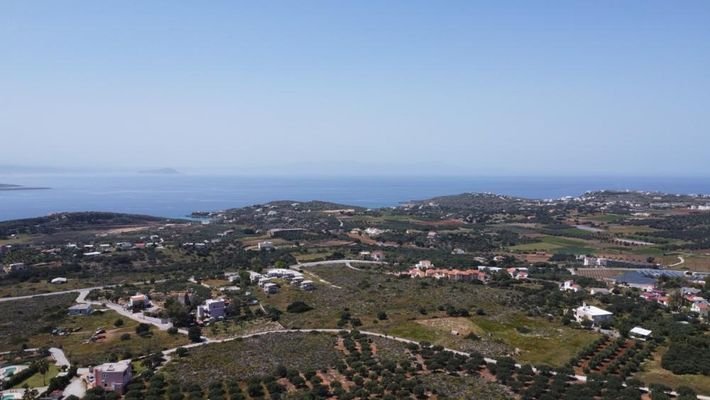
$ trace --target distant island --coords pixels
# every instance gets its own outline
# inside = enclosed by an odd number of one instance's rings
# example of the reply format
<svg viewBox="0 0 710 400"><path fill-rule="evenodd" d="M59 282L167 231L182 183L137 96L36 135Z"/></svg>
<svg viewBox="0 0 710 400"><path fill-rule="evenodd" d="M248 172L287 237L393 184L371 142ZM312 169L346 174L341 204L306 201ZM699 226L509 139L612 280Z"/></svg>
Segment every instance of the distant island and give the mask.
<svg viewBox="0 0 710 400"><path fill-rule="evenodd" d="M143 174L155 174L172 175L176 175L181 174L180 172L173 168L160 168L158 169L151 169L138 171L138 173Z"/></svg>
<svg viewBox="0 0 710 400"><path fill-rule="evenodd" d="M27 187L19 185L9 184L0 184L0 191L9 191L30 190L44 190L49 189L51 188L45 187Z"/></svg>

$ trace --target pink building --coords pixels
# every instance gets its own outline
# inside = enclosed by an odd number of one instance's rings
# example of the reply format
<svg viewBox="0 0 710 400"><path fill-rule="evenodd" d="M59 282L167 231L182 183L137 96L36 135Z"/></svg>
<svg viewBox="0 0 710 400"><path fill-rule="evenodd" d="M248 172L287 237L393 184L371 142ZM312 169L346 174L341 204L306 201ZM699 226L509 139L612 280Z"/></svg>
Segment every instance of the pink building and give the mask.
<svg viewBox="0 0 710 400"><path fill-rule="evenodd" d="M93 368L94 384L97 387L101 387L107 390L123 393L127 384L129 383L132 377L132 372L130 362L119 362L115 363L108 363L97 366Z"/></svg>

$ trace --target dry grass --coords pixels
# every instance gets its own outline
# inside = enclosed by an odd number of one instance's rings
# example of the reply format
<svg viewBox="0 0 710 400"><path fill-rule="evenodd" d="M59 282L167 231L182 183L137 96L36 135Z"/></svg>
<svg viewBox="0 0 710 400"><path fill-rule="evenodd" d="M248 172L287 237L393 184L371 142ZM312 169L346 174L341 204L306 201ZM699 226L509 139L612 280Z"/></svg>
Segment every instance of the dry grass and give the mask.
<svg viewBox="0 0 710 400"><path fill-rule="evenodd" d="M638 373L634 376L646 384L655 383L660 383L675 388L682 386L687 386L693 389L699 394L706 395L710 395L710 378L702 375L677 375L665 369L661 365L661 359L666 350L667 352L667 347L659 347L653 358L642 365L642 372Z"/></svg>

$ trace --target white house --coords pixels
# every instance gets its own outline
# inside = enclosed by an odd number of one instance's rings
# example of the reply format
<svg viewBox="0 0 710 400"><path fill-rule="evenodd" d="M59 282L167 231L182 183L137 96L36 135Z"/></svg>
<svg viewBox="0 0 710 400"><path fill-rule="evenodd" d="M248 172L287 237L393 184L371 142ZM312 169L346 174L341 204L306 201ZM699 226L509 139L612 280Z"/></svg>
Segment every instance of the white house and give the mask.
<svg viewBox="0 0 710 400"><path fill-rule="evenodd" d="M425 269L433 268L434 266L432 262L428 260L420 260L416 265L415 263L415 268L424 270Z"/></svg>
<svg viewBox="0 0 710 400"><path fill-rule="evenodd" d="M577 292L581 290L582 290L581 286L575 283L574 281L570 280L565 280L560 287L561 292L562 291L568 291Z"/></svg>
<svg viewBox="0 0 710 400"><path fill-rule="evenodd" d="M707 302L709 301L702 299L704 300L699 300L694 302L691 307L690 310L699 314L703 318L707 317L708 313L710 309L710 303Z"/></svg>
<svg viewBox="0 0 710 400"><path fill-rule="evenodd" d="M593 295L601 295L610 294L611 292L609 289L605 288L590 288L590 294Z"/></svg>
<svg viewBox="0 0 710 400"><path fill-rule="evenodd" d="M315 288L314 282L309 280L305 280L301 282L300 287L301 289L306 290L314 290Z"/></svg>
<svg viewBox="0 0 710 400"><path fill-rule="evenodd" d="M129 298L128 307L131 308L135 308L139 307L143 308L148 306L149 301L147 296L143 294L137 294Z"/></svg>
<svg viewBox="0 0 710 400"><path fill-rule="evenodd" d="M602 309L595 306L587 305L586 304L574 310L574 316L578 322L582 322L584 320L589 320L596 324L608 321L613 317L613 313Z"/></svg>
<svg viewBox="0 0 710 400"><path fill-rule="evenodd" d="M56 277L51 280L50 283L55 284L63 284L67 283L67 278L61 277Z"/></svg>
<svg viewBox="0 0 710 400"><path fill-rule="evenodd" d="M276 284L272 283L267 283L263 285L263 289L264 293L269 294L273 294L278 293L278 287Z"/></svg>
<svg viewBox="0 0 710 400"><path fill-rule="evenodd" d="M259 242L257 246L259 250L272 250L275 248L273 242L269 241L261 241L263 242Z"/></svg>
<svg viewBox="0 0 710 400"><path fill-rule="evenodd" d="M591 257L587 257L585 256L583 260L583 264L584 266L593 267L603 267L607 266L607 259L603 258Z"/></svg>
<svg viewBox="0 0 710 400"><path fill-rule="evenodd" d="M204 302L204 304L197 307L197 319L217 319L224 318L225 314L225 301L222 299L209 299Z"/></svg>

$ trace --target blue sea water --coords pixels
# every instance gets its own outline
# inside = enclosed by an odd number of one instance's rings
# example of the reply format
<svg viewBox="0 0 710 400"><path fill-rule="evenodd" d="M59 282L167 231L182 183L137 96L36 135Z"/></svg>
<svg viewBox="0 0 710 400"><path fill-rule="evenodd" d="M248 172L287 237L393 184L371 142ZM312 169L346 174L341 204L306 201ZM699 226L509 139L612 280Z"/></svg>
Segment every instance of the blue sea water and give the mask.
<svg viewBox="0 0 710 400"><path fill-rule="evenodd" d="M296 177L256 177L234 176L178 175L0 175L0 183L50 187L50 190L0 191L0 220L4 220L40 216L62 211L107 211L144 214L168 217L184 217L194 211L211 211L262 203L274 200L322 200L367 207L393 206L405 201L466 192L489 192L540 199L579 195L586 191L603 189L660 191L674 193L710 194L710 178L584 177L580 178L562 177Z"/></svg>

